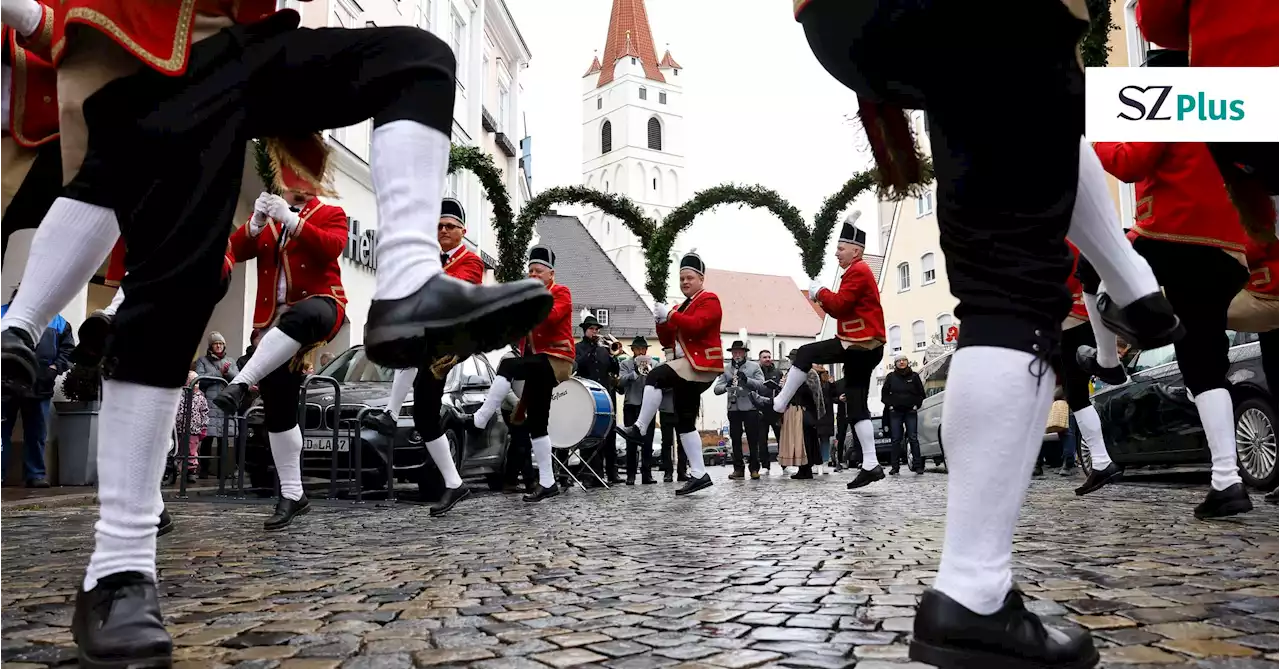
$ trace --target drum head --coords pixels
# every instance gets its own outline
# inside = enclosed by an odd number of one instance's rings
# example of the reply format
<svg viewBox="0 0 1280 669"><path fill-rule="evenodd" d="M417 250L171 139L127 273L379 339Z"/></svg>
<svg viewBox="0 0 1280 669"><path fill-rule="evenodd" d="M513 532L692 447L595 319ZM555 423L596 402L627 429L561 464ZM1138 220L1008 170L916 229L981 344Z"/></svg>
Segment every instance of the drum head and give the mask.
<svg viewBox="0 0 1280 669"><path fill-rule="evenodd" d="M595 400L582 380L571 378L557 385L553 392L548 424L548 435L553 446L560 448L566 448L578 445L590 434L595 418Z"/></svg>

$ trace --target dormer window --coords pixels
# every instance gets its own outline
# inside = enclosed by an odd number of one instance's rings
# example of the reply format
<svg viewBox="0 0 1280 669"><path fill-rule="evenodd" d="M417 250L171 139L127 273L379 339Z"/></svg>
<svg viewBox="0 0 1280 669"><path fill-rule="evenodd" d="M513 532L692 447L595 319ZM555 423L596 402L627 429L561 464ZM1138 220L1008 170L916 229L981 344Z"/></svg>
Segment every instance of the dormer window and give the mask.
<svg viewBox="0 0 1280 669"><path fill-rule="evenodd" d="M632 65L638 64L637 63L637 59L633 57L630 60Z"/></svg>

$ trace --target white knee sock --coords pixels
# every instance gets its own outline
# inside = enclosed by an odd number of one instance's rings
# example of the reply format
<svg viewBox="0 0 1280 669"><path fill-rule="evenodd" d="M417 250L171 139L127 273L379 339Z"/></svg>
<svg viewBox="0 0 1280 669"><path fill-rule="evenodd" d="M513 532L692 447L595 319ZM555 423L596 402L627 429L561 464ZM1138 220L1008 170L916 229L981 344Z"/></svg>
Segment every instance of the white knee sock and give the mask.
<svg viewBox="0 0 1280 669"><path fill-rule="evenodd" d="M431 457L441 474L447 488L456 489L462 485L462 481L451 455L447 437L443 435L425 445Z"/></svg>
<svg viewBox="0 0 1280 669"><path fill-rule="evenodd" d="M111 301L107 307L102 310L103 313L109 316L114 316L118 310L119 306L123 303L125 295L122 287L118 287Z"/></svg>
<svg viewBox="0 0 1280 669"><path fill-rule="evenodd" d="M1012 585L1011 564L1012 538L1031 473L1041 443L1056 381L1054 373L1047 366L1039 379L1030 372L1041 364L1031 354L1002 348L972 346L959 349L953 356L948 382L948 399L943 408L943 431L946 443L948 474L947 524L941 562L935 587L975 613L988 615L998 610Z"/></svg>
<svg viewBox="0 0 1280 669"><path fill-rule="evenodd" d="M647 435L658 412L663 398L663 391L653 386L646 385L643 392L641 408L634 425L642 435Z"/></svg>
<svg viewBox="0 0 1280 669"><path fill-rule="evenodd" d="M788 372L782 388L778 395L774 399L773 407L775 412L781 414L785 412L790 401L798 390L807 380L807 373L793 367Z"/></svg>
<svg viewBox="0 0 1280 669"><path fill-rule="evenodd" d="M504 376L496 375L482 405L475 413L473 417L475 426L482 429L486 427L510 390L512 382Z"/></svg>
<svg viewBox="0 0 1280 669"><path fill-rule="evenodd" d="M532 448L538 468L539 482L543 488L551 488L555 483L552 459L552 445L548 435L531 439Z"/></svg>
<svg viewBox="0 0 1280 669"><path fill-rule="evenodd" d="M1102 320L1099 308L1097 295L1082 293L1082 298L1089 317L1089 323L1095 337L1097 353L1096 359L1099 365L1104 368L1117 368L1120 364L1117 348L1117 336L1106 327ZM1075 351L1066 351L1065 355L1074 355Z"/></svg>
<svg viewBox="0 0 1280 669"><path fill-rule="evenodd" d="M303 447L303 438L300 428L296 426L292 429L282 432L269 432L268 436L273 459L280 483L282 498L299 501L303 494L300 459Z"/></svg>
<svg viewBox="0 0 1280 669"><path fill-rule="evenodd" d="M871 420L863 420L854 423L854 431L856 435L863 454L861 467L865 470L871 470L879 466L874 440L874 429Z"/></svg>
<svg viewBox="0 0 1280 669"><path fill-rule="evenodd" d="M1237 457L1235 441L1235 425L1233 403L1229 390L1222 388L1215 388L1196 395L1194 399L1210 450L1212 462L1211 486L1216 490L1223 490L1241 481L1238 471Z"/></svg>
<svg viewBox="0 0 1280 669"><path fill-rule="evenodd" d="M702 443L700 434L696 431L691 431L677 436L689 462L689 473L692 478L697 479L705 475L706 472L702 452Z"/></svg>
<svg viewBox="0 0 1280 669"><path fill-rule="evenodd" d="M271 328L261 339L253 354L238 375L233 379L232 383L242 383L249 386L255 385L265 376L288 362L301 350L302 344L276 328Z"/></svg>
<svg viewBox="0 0 1280 669"><path fill-rule="evenodd" d="M403 404L409 392L413 387L418 372L417 368L395 369L389 400L385 411L393 417L398 417Z"/></svg>
<svg viewBox="0 0 1280 669"><path fill-rule="evenodd" d="M1081 137L1077 198L1072 215L1068 236L1108 285L1108 294L1122 307L1145 295L1159 291L1159 286L1149 265L1144 258L1135 251L1124 235L1108 186L1107 175L1089 141Z"/></svg>
<svg viewBox="0 0 1280 669"><path fill-rule="evenodd" d="M377 202L378 236L376 252L377 269L374 299L383 300L399 299L415 293L424 283L441 270L440 253L437 230L445 178L447 173L450 147L450 138L437 130L410 120L397 120L373 129L371 145L371 173Z"/></svg>
<svg viewBox="0 0 1280 669"><path fill-rule="evenodd" d="M107 380L103 383L102 401L98 419L98 446L97 457L100 516L95 526L95 545L83 584L85 591L93 589L101 578L112 574L131 571L155 576L156 530L163 504L160 489L165 464L166 450L180 398L180 390L176 388L158 388L119 381Z"/></svg>
<svg viewBox="0 0 1280 669"><path fill-rule="evenodd" d="M1074 413L1079 431L1079 440L1089 448L1093 470L1100 471L1107 468L1112 462L1107 451L1100 418L1094 407L1090 405Z"/></svg>
<svg viewBox="0 0 1280 669"><path fill-rule="evenodd" d="M113 248L119 236L119 228L114 211L60 196L51 206L32 240L19 291L0 323L0 330L15 327L26 331L37 344L43 329L86 285Z"/></svg>

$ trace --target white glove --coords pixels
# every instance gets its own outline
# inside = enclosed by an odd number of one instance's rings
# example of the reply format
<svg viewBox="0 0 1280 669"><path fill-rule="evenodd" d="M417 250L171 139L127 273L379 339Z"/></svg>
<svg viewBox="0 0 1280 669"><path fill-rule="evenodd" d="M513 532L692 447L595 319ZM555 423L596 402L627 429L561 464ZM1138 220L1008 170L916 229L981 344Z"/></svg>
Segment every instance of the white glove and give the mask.
<svg viewBox="0 0 1280 669"><path fill-rule="evenodd" d="M292 236L296 233L299 222L299 217L294 212L290 210L289 204L280 196L267 194L266 204L266 212L268 216L281 224L285 229L286 235Z"/></svg>
<svg viewBox="0 0 1280 669"><path fill-rule="evenodd" d="M822 287L821 283L816 279L811 281L808 292L809 300L817 302L818 294Z"/></svg>
<svg viewBox="0 0 1280 669"><path fill-rule="evenodd" d="M256 237L266 225L269 217L267 213L270 200L271 194L264 192L257 197L254 206L254 212L250 221L250 235Z"/></svg>
<svg viewBox="0 0 1280 669"><path fill-rule="evenodd" d="M0 22L12 28L23 37L30 37L39 28L43 14L43 6L35 0L6 0L0 7Z"/></svg>
<svg viewBox="0 0 1280 669"><path fill-rule="evenodd" d="M665 323L668 317L671 309L671 307L663 303L655 303L654 309L655 321L658 323Z"/></svg>

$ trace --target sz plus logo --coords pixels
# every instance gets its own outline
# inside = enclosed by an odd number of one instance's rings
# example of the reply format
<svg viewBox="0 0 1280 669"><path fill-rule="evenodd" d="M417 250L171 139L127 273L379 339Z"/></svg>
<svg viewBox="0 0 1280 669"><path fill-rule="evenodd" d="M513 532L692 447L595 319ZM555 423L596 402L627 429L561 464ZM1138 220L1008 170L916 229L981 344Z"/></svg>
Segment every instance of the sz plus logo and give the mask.
<svg viewBox="0 0 1280 669"><path fill-rule="evenodd" d="M1114 142L1272 142L1280 140L1280 68L1211 68L1205 67L1167 68L1106 67L1087 69L1085 80L1086 137L1091 141Z"/></svg>
<svg viewBox="0 0 1280 669"><path fill-rule="evenodd" d="M1243 121L1246 116L1244 99L1214 98L1202 91L1191 93L1175 93L1172 85L1154 85L1148 86L1128 85L1118 90L1118 100L1124 108L1117 117L1129 121L1184 121L1188 120L1203 121Z"/></svg>

